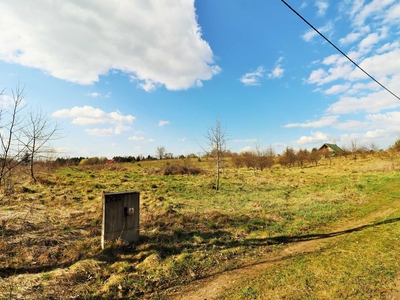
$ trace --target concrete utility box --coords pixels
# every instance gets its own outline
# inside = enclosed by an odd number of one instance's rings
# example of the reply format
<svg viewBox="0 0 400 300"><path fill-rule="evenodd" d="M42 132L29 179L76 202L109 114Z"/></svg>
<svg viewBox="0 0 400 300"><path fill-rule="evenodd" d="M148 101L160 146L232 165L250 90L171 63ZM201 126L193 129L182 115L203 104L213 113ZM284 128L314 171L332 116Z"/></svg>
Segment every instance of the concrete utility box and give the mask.
<svg viewBox="0 0 400 300"><path fill-rule="evenodd" d="M104 250L105 241L112 241L119 238L130 243L135 242L139 240L139 205L140 193L136 191L129 191L131 192L111 193L103 193L103 213L102 234L101 245Z"/></svg>

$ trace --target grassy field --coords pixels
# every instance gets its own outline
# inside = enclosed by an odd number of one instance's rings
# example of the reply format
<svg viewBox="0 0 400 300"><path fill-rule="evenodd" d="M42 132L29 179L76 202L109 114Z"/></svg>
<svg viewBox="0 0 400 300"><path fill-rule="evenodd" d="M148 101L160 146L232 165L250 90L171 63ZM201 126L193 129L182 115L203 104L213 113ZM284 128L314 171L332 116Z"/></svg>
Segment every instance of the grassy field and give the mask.
<svg viewBox="0 0 400 300"><path fill-rule="evenodd" d="M400 275L400 204L400 158L388 157L382 154L375 154L356 161L342 157L321 161L318 166L284 168L278 165L262 172L240 168L226 167L221 177L221 189L217 192L213 187L215 175L211 161L153 161L130 164L62 168L40 173L39 184L33 185L22 170L14 179L12 191L2 197L0 204L0 299L62 299L71 298L86 299L119 298L168 299L171 294L179 295L182 287L195 281L262 261L264 257L277 255L287 247L310 237L316 238L331 234L333 230L375 215L370 226L357 227L326 242L324 247L316 251L293 255L265 269L262 274L242 278L240 283L226 289L219 297L223 299L384 299L393 293L395 277ZM103 191L111 192L136 190L141 192L140 242L130 245L119 240L102 250L100 244L102 213L101 200ZM163 170L178 165L182 167L204 170L196 175L163 175Z"/></svg>

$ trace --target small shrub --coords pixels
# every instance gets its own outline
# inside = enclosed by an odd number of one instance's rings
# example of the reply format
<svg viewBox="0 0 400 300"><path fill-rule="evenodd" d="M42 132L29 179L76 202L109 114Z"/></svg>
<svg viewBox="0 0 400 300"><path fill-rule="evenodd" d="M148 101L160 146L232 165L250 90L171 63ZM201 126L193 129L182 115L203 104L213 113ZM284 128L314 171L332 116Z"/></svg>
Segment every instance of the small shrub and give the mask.
<svg viewBox="0 0 400 300"><path fill-rule="evenodd" d="M193 175L204 174L205 172L204 170L198 167L191 165L187 164L175 163L170 163L159 169L154 171L154 173L161 175Z"/></svg>

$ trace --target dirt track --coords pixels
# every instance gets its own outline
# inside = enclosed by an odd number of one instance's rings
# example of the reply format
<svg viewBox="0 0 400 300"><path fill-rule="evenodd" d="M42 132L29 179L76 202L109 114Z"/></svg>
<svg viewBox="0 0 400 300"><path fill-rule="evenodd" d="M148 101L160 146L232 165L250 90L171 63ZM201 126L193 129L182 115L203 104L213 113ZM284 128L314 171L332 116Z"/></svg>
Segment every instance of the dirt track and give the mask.
<svg viewBox="0 0 400 300"><path fill-rule="evenodd" d="M270 266L301 253L313 252L324 248L327 241L337 238L344 234L352 232L366 226L371 225L371 221L377 218L384 218L391 214L396 209L388 208L379 212L373 214L364 219L348 222L337 228L333 228L332 233L313 239L293 243L278 253L270 254L266 254L262 261L256 264L247 266L218 274L202 279L196 281L184 287L178 291L170 294L170 299L178 300L179 299L190 299L209 300L218 297L223 291L241 283L244 278L251 278L255 276L263 274L264 270ZM395 282L397 291L387 295L387 300L393 300L400 299L400 276Z"/></svg>

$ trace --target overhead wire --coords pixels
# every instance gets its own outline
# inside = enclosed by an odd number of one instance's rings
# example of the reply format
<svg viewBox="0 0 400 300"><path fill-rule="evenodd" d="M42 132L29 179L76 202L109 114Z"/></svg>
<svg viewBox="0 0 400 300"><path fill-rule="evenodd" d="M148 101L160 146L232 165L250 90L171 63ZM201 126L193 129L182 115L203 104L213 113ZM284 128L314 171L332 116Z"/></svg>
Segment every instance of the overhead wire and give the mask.
<svg viewBox="0 0 400 300"><path fill-rule="evenodd" d="M382 84L366 71L361 67L347 55L324 35L316 28L310 23L293 8L287 3L283 0L280 0L290 9L307 24L322 37L331 45L344 56L351 62L359 69L389 93L399 100L400 100L400 97L398 96Z"/></svg>

